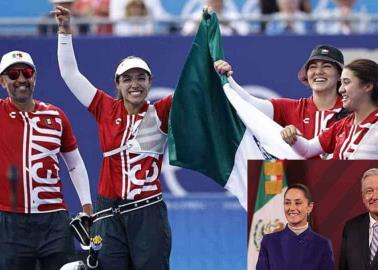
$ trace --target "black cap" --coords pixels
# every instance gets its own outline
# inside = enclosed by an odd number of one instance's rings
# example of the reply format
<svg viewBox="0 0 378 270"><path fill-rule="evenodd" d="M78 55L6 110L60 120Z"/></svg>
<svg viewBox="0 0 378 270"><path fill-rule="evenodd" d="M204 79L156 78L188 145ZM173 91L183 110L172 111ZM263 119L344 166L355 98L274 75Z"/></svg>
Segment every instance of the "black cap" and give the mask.
<svg viewBox="0 0 378 270"><path fill-rule="evenodd" d="M344 63L344 58L342 53L338 48L328 45L318 45L313 49L309 58L305 64L303 65L298 74L298 78L300 81L306 85L308 85L307 74L307 70L309 62L313 60L323 60L328 61L334 63L340 67L340 69L343 69Z"/></svg>

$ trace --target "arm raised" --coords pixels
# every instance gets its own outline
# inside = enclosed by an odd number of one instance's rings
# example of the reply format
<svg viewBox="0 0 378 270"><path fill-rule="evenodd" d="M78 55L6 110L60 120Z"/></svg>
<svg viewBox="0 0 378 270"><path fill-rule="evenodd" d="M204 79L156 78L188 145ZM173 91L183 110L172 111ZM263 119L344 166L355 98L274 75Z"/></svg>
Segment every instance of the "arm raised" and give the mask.
<svg viewBox="0 0 378 270"><path fill-rule="evenodd" d="M92 101L97 91L96 87L91 84L86 77L81 74L78 68L73 47L70 20L71 15L69 10L62 7L58 6L50 13L54 14L59 27L58 44L58 61L61 75L63 79L71 91L75 96L84 106L88 107Z"/></svg>

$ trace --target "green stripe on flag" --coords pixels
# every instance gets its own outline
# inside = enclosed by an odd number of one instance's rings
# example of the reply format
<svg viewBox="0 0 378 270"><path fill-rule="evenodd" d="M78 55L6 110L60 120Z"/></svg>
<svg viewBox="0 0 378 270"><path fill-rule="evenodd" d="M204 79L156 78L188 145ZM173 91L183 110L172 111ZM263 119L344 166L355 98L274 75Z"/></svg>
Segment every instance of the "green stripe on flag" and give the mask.
<svg viewBox="0 0 378 270"><path fill-rule="evenodd" d="M218 75L213 66L213 62L223 58L223 49L221 45L221 37L217 18L214 12L205 13L183 69L173 98L169 121L168 139L170 164L198 171L212 178L224 187L231 173L234 163L235 154L245 131L245 127L228 101L221 86L228 82L226 77Z"/></svg>

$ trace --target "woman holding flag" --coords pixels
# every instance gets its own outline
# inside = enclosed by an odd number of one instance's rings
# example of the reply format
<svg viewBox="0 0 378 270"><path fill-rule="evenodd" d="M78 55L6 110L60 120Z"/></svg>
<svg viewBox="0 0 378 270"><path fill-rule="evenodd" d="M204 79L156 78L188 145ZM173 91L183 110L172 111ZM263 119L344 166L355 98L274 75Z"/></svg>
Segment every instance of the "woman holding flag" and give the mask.
<svg viewBox="0 0 378 270"><path fill-rule="evenodd" d="M311 88L312 92L311 96L307 98L302 98L298 100L285 98L280 98L269 100L261 99L250 95L248 98L250 103L269 117L282 126L295 125L306 139L311 139L319 135L325 129L329 127L335 122L345 116L346 111L342 109L341 97L337 91L339 84L340 76L344 62L344 58L342 52L338 49L329 45L318 45L313 50L309 58L299 71L298 78L302 83ZM222 74L232 75L233 73L231 65L223 60L219 60L214 63L215 70Z"/></svg>

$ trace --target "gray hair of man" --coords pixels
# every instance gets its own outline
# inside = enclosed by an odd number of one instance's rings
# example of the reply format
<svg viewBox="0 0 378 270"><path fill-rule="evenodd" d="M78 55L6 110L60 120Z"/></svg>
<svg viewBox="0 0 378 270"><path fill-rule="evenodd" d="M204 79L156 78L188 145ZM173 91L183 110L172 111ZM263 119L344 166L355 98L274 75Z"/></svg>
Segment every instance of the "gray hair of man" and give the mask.
<svg viewBox="0 0 378 270"><path fill-rule="evenodd" d="M364 173L361 180L361 190L363 191L362 189L363 183L366 178L370 176L374 176L374 175L378 176L378 168L372 168L370 169L369 169L366 171Z"/></svg>

